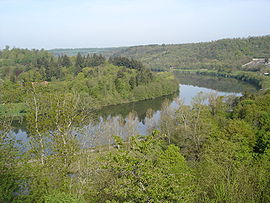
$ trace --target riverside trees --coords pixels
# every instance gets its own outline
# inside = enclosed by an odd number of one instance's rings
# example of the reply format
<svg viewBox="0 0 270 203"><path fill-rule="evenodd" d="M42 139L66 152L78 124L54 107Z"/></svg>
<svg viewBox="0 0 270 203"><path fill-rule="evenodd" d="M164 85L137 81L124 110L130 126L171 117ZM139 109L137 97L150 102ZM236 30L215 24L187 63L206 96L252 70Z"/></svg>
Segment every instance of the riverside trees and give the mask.
<svg viewBox="0 0 270 203"><path fill-rule="evenodd" d="M126 123L127 131L134 136L128 137L119 131L124 140L114 135L114 145L102 145L90 149L86 148L80 137L80 133L85 133L77 130L77 126L87 119L90 104L85 103L84 98L69 93L56 95L51 93L41 94L43 86L29 89L27 121L31 141L28 150L18 153L15 145L10 145L2 138L0 158L1 174L2 181L0 189L2 201L29 201L52 202L56 201L83 202L190 202L269 202L269 196L269 125L267 121L269 112L269 94L247 95L232 102L213 95L208 96L200 95L194 101L192 106L186 106L179 102L179 106L173 109L164 103L161 114L161 133L156 131L148 136L136 136L132 123ZM110 136L110 144L113 136L108 130L112 131L117 135L117 125L114 130L112 123L118 121L111 121L99 132L99 136ZM135 114L129 116L136 122ZM151 110L147 117L151 120ZM11 125L1 124L5 128ZM202 101L209 100L208 104ZM44 146L40 145L42 139Z"/></svg>
<svg viewBox="0 0 270 203"><path fill-rule="evenodd" d="M269 112L269 94L266 93L256 97L251 95L247 95L232 103L230 101L226 102L219 97L215 98L212 94L208 99L209 105L200 103L201 99L197 99L192 106L187 106L181 105L175 113L175 117L166 117L165 123L170 123L174 125L162 125L162 131L170 133L171 141L179 146L183 155L195 171L196 177L197 201L204 202L214 201L219 202L265 202L269 201L269 179L270 175L269 170L269 143L269 132L267 119ZM173 131L165 129L169 126Z"/></svg>

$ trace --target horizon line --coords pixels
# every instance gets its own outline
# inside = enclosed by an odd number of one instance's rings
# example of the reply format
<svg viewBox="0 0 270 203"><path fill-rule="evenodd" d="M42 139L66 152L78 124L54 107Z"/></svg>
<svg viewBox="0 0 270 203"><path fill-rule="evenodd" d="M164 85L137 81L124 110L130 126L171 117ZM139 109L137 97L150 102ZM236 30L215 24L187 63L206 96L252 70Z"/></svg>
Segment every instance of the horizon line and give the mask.
<svg viewBox="0 0 270 203"><path fill-rule="evenodd" d="M34 50L43 50L47 51L60 50L67 50L86 49L108 49L127 48L133 47L148 46L153 46L172 45L183 45L192 44L209 43L218 41L232 39L230 40L239 39L245 39L254 38L265 37L269 37L270 35L270 34L263 34L265 35L260 35L244 37L234 37L222 38L214 40L208 41L189 42L179 43L155 43L143 44L131 45L117 46L99 47L78 47L72 48L70 47L66 48L62 48L58 47L49 49L41 48L24 48L13 46L12 48L8 45L5 45L5 46L2 50L0 47L0 51L4 50L5 48L6 47L8 46L10 50L13 49L17 49Z"/></svg>

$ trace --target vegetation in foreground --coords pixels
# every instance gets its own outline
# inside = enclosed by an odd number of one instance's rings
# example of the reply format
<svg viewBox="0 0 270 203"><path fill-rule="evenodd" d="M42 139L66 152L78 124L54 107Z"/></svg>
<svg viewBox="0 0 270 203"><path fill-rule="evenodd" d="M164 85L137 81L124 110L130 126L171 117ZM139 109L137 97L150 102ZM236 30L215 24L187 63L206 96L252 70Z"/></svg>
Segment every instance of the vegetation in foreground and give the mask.
<svg viewBox="0 0 270 203"><path fill-rule="evenodd" d="M269 125L270 113L270 93L246 95L240 98L230 98L219 97L213 94L207 95L198 95L194 100L192 106L185 106L179 101L176 109L164 102L158 127L151 120L151 110L148 111L146 120L149 124L149 136L137 136L134 132L135 127L134 122L130 122L127 129L130 136L124 139L120 136L116 136L119 128L115 125L105 125L106 130L93 136L86 132L79 131L82 123L88 123L91 116L88 103L77 96L72 94L56 94L40 95L32 92L27 103L30 110L26 113L29 142L25 144L16 141L9 135L10 125L10 120L1 120L0 168L1 172L0 195L0 202L151 202L270 202L270 183L270 129ZM85 148L85 141L80 136L91 140L95 137L102 137L110 142L114 140L114 145L100 145L93 148ZM136 120L136 116L130 116L131 120ZM207 99L208 105L204 104Z"/></svg>

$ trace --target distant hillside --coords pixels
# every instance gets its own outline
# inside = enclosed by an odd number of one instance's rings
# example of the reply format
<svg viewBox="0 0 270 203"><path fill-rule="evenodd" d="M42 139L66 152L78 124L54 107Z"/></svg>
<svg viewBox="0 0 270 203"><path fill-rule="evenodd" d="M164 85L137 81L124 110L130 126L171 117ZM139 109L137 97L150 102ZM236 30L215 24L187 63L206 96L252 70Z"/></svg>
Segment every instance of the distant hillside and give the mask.
<svg viewBox="0 0 270 203"><path fill-rule="evenodd" d="M127 56L139 60L144 63L146 67L154 69L160 69L173 67L176 68L197 68L216 69L220 70L227 69L241 69L242 65L252 60L252 58L257 57L262 58L270 56L270 35L269 36L229 39L224 39L216 41L200 43L180 44L172 45L156 45L136 46L117 50L111 55L116 56Z"/></svg>
<svg viewBox="0 0 270 203"><path fill-rule="evenodd" d="M242 65L248 63L254 58L259 58L270 57L270 35L260 37L239 38L231 39L225 39L209 42L184 44L152 45L146 45L129 47L107 48L91 48L69 49L54 49L48 51L56 56L63 55L73 56L80 52L82 55L93 54L95 53L102 54L107 57L114 56L124 56L133 58L141 61L147 68L156 69L164 69L172 67L174 68L195 69L201 68L202 69L215 69L219 70L230 69L241 69Z"/></svg>
<svg viewBox="0 0 270 203"><path fill-rule="evenodd" d="M98 54L102 54L101 53L106 56L108 52L109 56L110 55L114 54L116 51L119 51L124 48L75 48L73 49L57 49L47 50L51 53L56 56L63 56L61 55L74 56L78 54L76 53L81 53L81 55L94 54L94 53Z"/></svg>

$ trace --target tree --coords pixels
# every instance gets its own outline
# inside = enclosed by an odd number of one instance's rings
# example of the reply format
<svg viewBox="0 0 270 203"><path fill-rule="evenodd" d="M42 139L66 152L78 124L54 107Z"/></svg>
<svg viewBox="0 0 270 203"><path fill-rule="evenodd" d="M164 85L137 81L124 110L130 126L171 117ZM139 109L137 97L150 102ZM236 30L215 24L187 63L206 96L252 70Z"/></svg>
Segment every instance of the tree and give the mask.
<svg viewBox="0 0 270 203"><path fill-rule="evenodd" d="M79 52L76 57L75 65L76 69L76 73L80 72L82 70L84 63L84 59Z"/></svg>
<svg viewBox="0 0 270 203"><path fill-rule="evenodd" d="M162 133L167 135L169 145L170 143L171 145L171 139L174 133L176 128L175 111L175 110L177 110L170 106L170 104L169 100L167 100L163 102L161 111L160 116L160 125L161 131Z"/></svg>
<svg viewBox="0 0 270 203"><path fill-rule="evenodd" d="M98 55L94 53L91 57L88 53L87 58L86 56L84 63L85 61L85 66L92 67L98 66L104 64L106 60L105 57L104 58L101 54L99 55Z"/></svg>
<svg viewBox="0 0 270 203"><path fill-rule="evenodd" d="M66 67L70 67L72 64L69 57L66 55L64 55L62 59L62 64L61 65ZM79 61L78 63L80 63ZM76 62L77 64L77 61Z"/></svg>
<svg viewBox="0 0 270 203"><path fill-rule="evenodd" d="M165 201L170 202L188 202L192 201L195 195L193 192L193 176L190 169L186 164L184 157L179 152L178 146L171 145L167 146L156 131L153 135L145 137L131 137L127 146L123 145L115 152L108 156L105 160L105 169L104 174L100 177L108 177L108 179L103 179L107 184L104 188L100 188L100 200L106 200L124 202L161 202ZM121 145L121 141L117 144Z"/></svg>
<svg viewBox="0 0 270 203"><path fill-rule="evenodd" d="M132 76L129 81L129 86L130 84L131 89L135 89L134 88L136 85L136 80L134 76Z"/></svg>
<svg viewBox="0 0 270 203"><path fill-rule="evenodd" d="M0 120L0 181L0 201L3 202L12 202L16 199L14 195L15 193L19 191L19 188L21 183L21 179L22 173L21 175L18 169L18 160L20 157L21 158L18 151L14 146L14 141L9 136L9 132L11 129L11 124L12 120L10 119L1 117ZM21 163L23 163L21 159L20 159Z"/></svg>
<svg viewBox="0 0 270 203"><path fill-rule="evenodd" d="M30 91L28 103L29 108L26 116L29 133L31 136L31 149L29 152L29 160L27 165L32 169L27 174L30 178L28 179L29 189L29 198L34 198L34 200L40 200L44 198L44 195L56 193L55 187L60 191L67 191L67 187L69 187L70 179L68 175L72 163L74 163L77 158L79 149L79 144L75 133L78 126L89 120L90 116L90 105L83 102L88 102L77 95L61 93L63 94L44 94L42 88L34 87Z"/></svg>
<svg viewBox="0 0 270 203"><path fill-rule="evenodd" d="M196 168L198 177L197 178L199 185L197 189L200 190L201 195L200 195L199 200L203 202L257 202L261 198L259 190L264 190L265 182L262 177L264 176L265 170L256 162L260 160L253 159L253 155L252 148L254 144L254 132L250 125L243 121L237 120L230 120L224 130L225 131L221 131L209 138L203 147L203 151L201 159Z"/></svg>
<svg viewBox="0 0 270 203"><path fill-rule="evenodd" d="M143 67L142 63L136 60L127 58L125 57L118 56L116 57L111 57L109 58L109 62L113 64L113 65L120 66L125 66L123 67L134 69L141 70Z"/></svg>
<svg viewBox="0 0 270 203"><path fill-rule="evenodd" d="M207 100L207 95L199 94L192 100L193 106L188 106L181 104L176 112L176 122L177 128L176 126L175 132L172 138L173 143L181 147L181 151L186 158L191 161L196 161L200 160L203 145L210 136L215 133L217 128L216 123L214 119L211 115L210 108L203 103Z"/></svg>

